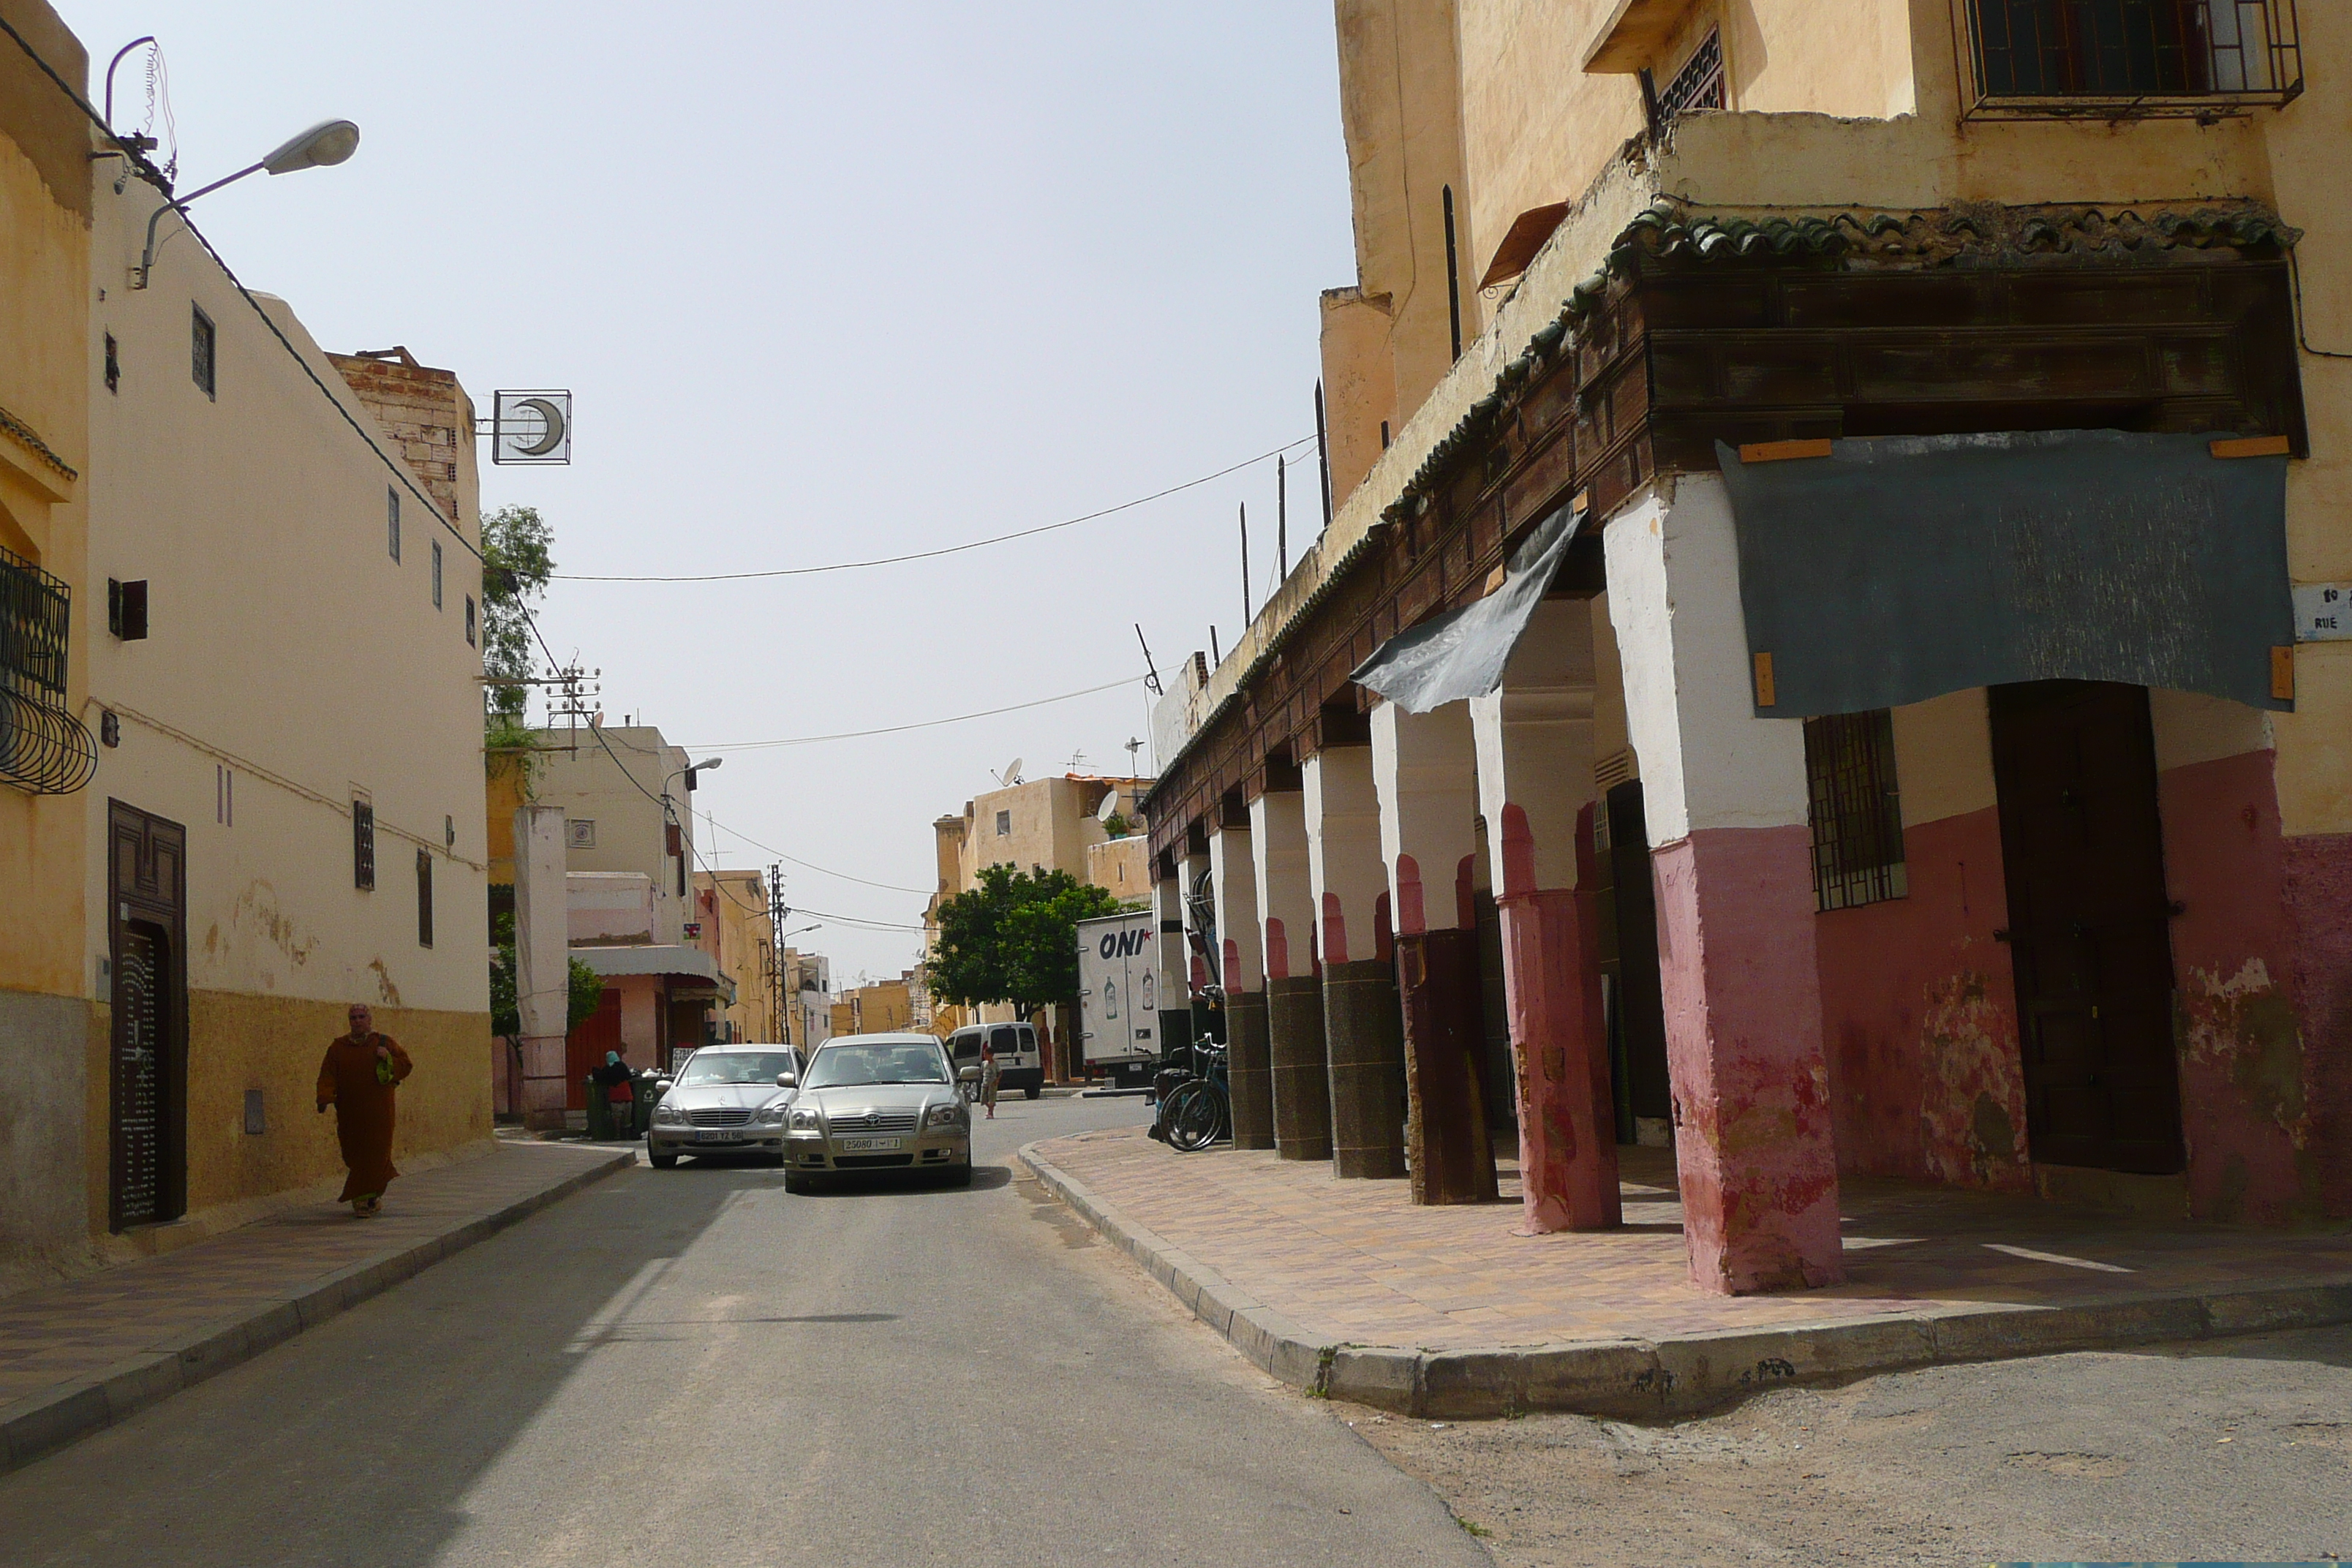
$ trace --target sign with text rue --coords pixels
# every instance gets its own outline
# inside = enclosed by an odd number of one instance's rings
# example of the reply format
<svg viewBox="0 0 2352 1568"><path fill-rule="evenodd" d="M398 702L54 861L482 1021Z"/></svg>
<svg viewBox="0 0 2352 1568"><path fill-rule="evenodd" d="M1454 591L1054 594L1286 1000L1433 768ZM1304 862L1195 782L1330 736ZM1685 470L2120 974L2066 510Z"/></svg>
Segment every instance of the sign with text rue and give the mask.
<svg viewBox="0 0 2352 1568"><path fill-rule="evenodd" d="M492 426L492 462L499 464L546 465L569 464L572 441L572 394L566 390L500 390L495 393Z"/></svg>
<svg viewBox="0 0 2352 1568"><path fill-rule="evenodd" d="M2301 642L2352 639L2352 583L2301 584L2293 587L2295 640Z"/></svg>

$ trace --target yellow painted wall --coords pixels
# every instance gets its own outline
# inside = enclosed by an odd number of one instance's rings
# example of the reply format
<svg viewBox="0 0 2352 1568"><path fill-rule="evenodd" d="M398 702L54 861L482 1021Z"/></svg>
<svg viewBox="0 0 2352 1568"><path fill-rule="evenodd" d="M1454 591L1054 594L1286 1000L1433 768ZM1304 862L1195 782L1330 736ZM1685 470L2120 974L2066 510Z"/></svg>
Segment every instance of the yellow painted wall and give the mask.
<svg viewBox="0 0 2352 1568"><path fill-rule="evenodd" d="M737 1000L720 1015L736 1027L738 1039L775 1043L784 1038L775 1007L775 988L771 978L773 965L772 928L767 913L768 895L764 875L757 871L696 872L693 883L698 893L709 892L708 907L719 917L719 963L734 980Z"/></svg>

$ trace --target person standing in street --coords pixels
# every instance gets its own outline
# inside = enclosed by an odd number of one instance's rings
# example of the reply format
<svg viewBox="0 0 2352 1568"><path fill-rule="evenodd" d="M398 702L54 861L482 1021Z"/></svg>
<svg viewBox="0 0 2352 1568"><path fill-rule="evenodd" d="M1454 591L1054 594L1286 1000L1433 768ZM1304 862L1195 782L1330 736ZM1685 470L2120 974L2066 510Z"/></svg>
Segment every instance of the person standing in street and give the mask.
<svg viewBox="0 0 2352 1568"><path fill-rule="evenodd" d="M983 1037L980 1060L981 1080L981 1099L987 1108L987 1118L993 1121L1001 1073L1001 1066L988 1039Z"/></svg>
<svg viewBox="0 0 2352 1568"><path fill-rule="evenodd" d="M380 1213L384 1191L399 1173L392 1163L396 1085L410 1075L414 1065L396 1041L373 1030L371 1008L354 1004L349 1010L350 1034L329 1044L317 1085L317 1109L322 1115L331 1105L335 1109L341 1155L350 1173L337 1202L352 1202L356 1217L372 1217Z"/></svg>

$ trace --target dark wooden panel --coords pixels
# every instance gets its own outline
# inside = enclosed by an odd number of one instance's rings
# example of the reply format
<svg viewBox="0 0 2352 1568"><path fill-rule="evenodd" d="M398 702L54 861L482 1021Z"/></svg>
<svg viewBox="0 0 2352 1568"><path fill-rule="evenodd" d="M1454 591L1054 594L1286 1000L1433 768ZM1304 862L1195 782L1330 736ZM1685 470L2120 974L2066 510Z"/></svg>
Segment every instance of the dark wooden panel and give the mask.
<svg viewBox="0 0 2352 1568"><path fill-rule="evenodd" d="M1908 402L2042 400L2074 397L2105 400L2152 393L2146 340L2135 337L1999 336L1936 336L1856 342L1850 348L1854 395L1860 398Z"/></svg>

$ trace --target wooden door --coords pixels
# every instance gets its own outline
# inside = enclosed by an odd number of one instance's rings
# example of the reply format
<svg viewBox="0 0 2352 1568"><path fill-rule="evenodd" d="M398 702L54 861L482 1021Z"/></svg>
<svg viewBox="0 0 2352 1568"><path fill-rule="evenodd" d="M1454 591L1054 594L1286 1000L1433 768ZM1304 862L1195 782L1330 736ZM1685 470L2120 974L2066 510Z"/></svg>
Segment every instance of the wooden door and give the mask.
<svg viewBox="0 0 2352 1568"><path fill-rule="evenodd" d="M182 826L110 800L109 858L112 1017L110 1047L110 1225L114 1231L175 1219L184 1211L185 993L184 945L185 831Z"/></svg>
<svg viewBox="0 0 2352 1568"><path fill-rule="evenodd" d="M2184 1168L2177 1052L2171 1026L2173 982L2151 722L2145 688L2109 683L2044 681L1990 689L1991 733L2032 1156L2039 1162L2146 1173L2174 1173Z"/></svg>
<svg viewBox="0 0 2352 1568"><path fill-rule="evenodd" d="M622 994L619 987L608 984L601 992L597 1009L569 1033L566 1043L566 1105L572 1110L584 1110L587 1105L585 1078L594 1068L604 1065L605 1053L622 1051ZM666 1057L656 1064L667 1069L672 1065Z"/></svg>

